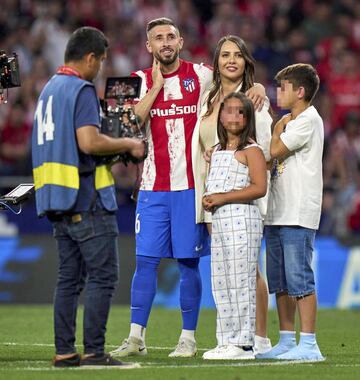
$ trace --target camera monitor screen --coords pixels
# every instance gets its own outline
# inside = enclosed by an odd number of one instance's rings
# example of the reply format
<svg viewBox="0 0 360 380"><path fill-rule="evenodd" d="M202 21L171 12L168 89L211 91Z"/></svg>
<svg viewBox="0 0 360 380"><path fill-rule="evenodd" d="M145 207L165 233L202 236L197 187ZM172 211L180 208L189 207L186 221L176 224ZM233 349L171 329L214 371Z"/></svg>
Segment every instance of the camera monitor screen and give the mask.
<svg viewBox="0 0 360 380"><path fill-rule="evenodd" d="M34 184L20 184L14 189L5 195L0 197L0 202L11 202L15 204L20 202L28 197L32 193L34 188Z"/></svg>
<svg viewBox="0 0 360 380"><path fill-rule="evenodd" d="M128 99L133 99L138 98L140 94L141 78L139 77L109 77L106 82L105 95L105 99L117 99L121 97Z"/></svg>
<svg viewBox="0 0 360 380"><path fill-rule="evenodd" d="M34 187L34 185L32 184L23 184L19 185L14 189L5 195L5 197L19 197L24 195L28 192L32 190Z"/></svg>

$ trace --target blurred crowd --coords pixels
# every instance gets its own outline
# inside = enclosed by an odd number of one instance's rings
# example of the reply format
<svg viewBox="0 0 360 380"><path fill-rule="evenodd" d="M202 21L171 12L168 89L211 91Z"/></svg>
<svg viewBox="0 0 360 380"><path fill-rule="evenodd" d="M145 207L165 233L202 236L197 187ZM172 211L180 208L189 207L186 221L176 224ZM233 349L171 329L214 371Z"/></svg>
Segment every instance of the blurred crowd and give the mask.
<svg viewBox="0 0 360 380"><path fill-rule="evenodd" d="M145 48L147 22L153 18L165 16L173 19L179 26L185 42L181 55L184 59L211 64L214 47L219 38L227 34L239 35L249 46L257 62L256 71L256 80L264 85L275 112L280 112L276 107L276 85L272 78L278 70L291 63L300 62L312 63L317 69L321 80L321 89L314 102L324 120L326 140L324 155L324 199L320 235L334 235L349 243L355 242L360 235L360 17L360 0L157 0L2 0L0 12L0 49L10 55L15 51L19 58L22 84L20 88L9 89L8 103L0 105L0 176L17 175L31 175L30 140L35 103L44 84L62 62L67 39L73 30L84 25L94 26L102 30L110 40L110 47L107 62L95 85L103 98L105 77L128 75L132 70L148 67L151 63L151 58ZM136 168L115 165L114 169L118 182L120 201L126 201L136 178Z"/></svg>

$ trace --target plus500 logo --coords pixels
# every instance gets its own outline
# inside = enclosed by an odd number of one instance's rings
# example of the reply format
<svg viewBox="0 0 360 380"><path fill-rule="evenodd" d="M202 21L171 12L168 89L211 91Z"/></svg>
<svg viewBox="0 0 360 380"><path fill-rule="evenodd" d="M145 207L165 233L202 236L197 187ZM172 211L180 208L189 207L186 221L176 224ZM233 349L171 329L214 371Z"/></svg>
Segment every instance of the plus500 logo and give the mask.
<svg viewBox="0 0 360 380"><path fill-rule="evenodd" d="M166 116L182 115L189 114L193 114L197 112L197 107L196 105L178 106L173 105L171 108L165 109L158 109L160 108L152 109L150 111L150 117L159 116L161 117Z"/></svg>

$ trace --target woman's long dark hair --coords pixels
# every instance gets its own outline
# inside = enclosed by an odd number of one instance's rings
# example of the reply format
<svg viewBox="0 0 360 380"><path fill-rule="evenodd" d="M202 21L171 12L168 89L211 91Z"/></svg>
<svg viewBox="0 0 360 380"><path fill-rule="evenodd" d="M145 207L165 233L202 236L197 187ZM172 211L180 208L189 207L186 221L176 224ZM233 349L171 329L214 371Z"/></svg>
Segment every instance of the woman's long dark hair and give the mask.
<svg viewBox="0 0 360 380"><path fill-rule="evenodd" d="M255 61L247 47L245 43L240 37L233 35L228 35L221 38L218 42L215 50L213 64L213 80L212 85L207 101L207 111L205 117L210 115L213 111L213 102L220 89L221 83L220 78L219 67L218 62L222 46L226 41L230 41L237 45L245 61L245 67L242 80L242 86L240 90L241 92L245 92L254 85Z"/></svg>
<svg viewBox="0 0 360 380"><path fill-rule="evenodd" d="M246 120L245 128L241 131L240 136L239 144L235 150L241 150L253 141L256 142L255 129L255 114L254 107L252 102L244 93L240 92L233 92L226 96L220 106L218 117L217 128L217 132L219 139L220 150L226 150L226 146L228 141L227 134L226 130L221 122L221 114L224 108L226 101L233 98L237 98L242 102L243 106L243 115Z"/></svg>

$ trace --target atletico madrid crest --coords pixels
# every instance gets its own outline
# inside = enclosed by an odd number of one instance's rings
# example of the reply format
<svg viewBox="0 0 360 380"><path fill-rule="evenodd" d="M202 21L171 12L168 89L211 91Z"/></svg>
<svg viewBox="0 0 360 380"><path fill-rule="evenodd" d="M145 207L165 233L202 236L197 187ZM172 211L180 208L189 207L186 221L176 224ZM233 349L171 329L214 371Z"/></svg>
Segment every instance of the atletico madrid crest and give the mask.
<svg viewBox="0 0 360 380"><path fill-rule="evenodd" d="M193 78L188 78L183 80L183 83L185 90L189 92L193 92L195 89L195 82Z"/></svg>

